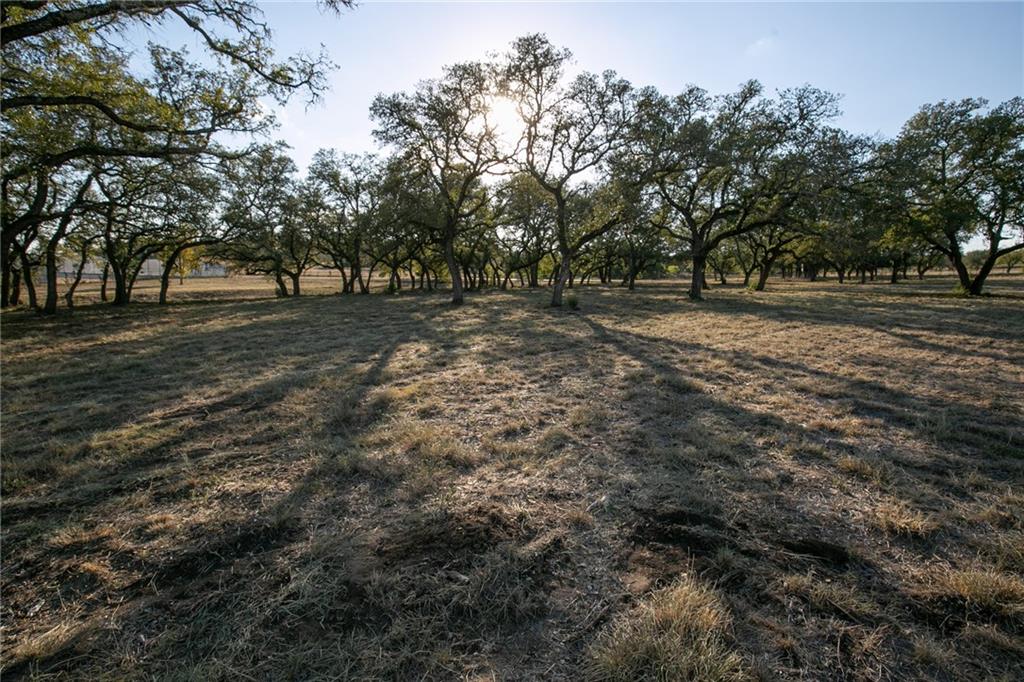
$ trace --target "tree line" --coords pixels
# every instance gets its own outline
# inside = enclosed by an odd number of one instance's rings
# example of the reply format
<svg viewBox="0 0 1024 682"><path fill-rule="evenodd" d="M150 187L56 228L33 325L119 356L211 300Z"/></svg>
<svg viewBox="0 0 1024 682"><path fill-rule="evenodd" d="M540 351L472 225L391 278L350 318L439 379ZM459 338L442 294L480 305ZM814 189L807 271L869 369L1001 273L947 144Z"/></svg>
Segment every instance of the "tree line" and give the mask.
<svg viewBox="0 0 1024 682"><path fill-rule="evenodd" d="M727 94L713 94L692 85L675 95L635 86L613 72L575 72L571 54L540 35L525 36L486 60L451 65L409 91L376 97L370 109L381 153L360 155L321 149L301 175L283 143L255 142L239 149L218 144L224 133L265 137L275 124L262 100L286 101L298 92L316 100L331 64L324 54L277 60L256 6L245 2L191 0L186 2L80 3L12 2L3 4L3 306L22 302L49 314L57 310L57 265L62 259L77 264L64 298L69 308L86 262L102 263L114 304L127 304L144 262L155 257L163 264L160 299L164 303L171 275L195 254L273 279L280 296L300 295L302 273L319 266L340 273L340 293L367 293L373 275L387 276L390 288L450 289L454 304L479 287L550 286L552 306L562 305L565 287L596 280L632 287L638 278L687 271L689 298L701 299L710 279L741 275L745 285L763 290L771 273L802 277L874 278L883 270L893 282L948 263L966 294L979 295L996 264L1012 267L1024 250L1024 100L1018 97L992 107L978 98L922 106L894 139L872 139L838 128L838 96L809 86L769 94L754 80ZM209 48L204 60L151 44L151 76L135 76L112 35L134 24L180 20ZM46 291L37 297L34 281L43 271ZM968 254L967 243L979 237L986 247Z"/></svg>

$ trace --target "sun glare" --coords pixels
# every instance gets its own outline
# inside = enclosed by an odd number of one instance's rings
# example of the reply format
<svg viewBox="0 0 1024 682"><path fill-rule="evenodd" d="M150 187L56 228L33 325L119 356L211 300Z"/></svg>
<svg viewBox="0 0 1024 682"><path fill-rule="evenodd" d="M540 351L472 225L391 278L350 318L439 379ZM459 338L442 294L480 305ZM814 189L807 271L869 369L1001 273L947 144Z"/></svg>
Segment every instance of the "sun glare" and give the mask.
<svg viewBox="0 0 1024 682"><path fill-rule="evenodd" d="M513 142L518 139L523 126L523 122L517 110L516 104L511 99L501 96L491 98L488 108L488 122L496 127L498 135L507 141Z"/></svg>

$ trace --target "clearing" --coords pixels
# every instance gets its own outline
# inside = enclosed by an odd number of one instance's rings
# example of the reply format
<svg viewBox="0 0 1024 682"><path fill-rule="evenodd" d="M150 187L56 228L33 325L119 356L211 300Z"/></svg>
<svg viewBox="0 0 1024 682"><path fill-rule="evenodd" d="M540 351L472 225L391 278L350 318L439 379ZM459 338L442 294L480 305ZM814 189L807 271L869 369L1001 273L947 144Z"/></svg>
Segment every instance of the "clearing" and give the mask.
<svg viewBox="0 0 1024 682"><path fill-rule="evenodd" d="M1024 668L1024 278L992 280L993 297L969 300L948 296L952 279L898 285L772 282L766 293L717 286L701 304L686 302L683 282L645 283L636 292L595 286L578 290L580 311L552 311L546 290L470 293L464 307L452 309L443 293L268 299L270 285L202 283L204 302L85 307L54 319L3 314L3 677L215 679L643 679L867 679L1022 679Z"/></svg>

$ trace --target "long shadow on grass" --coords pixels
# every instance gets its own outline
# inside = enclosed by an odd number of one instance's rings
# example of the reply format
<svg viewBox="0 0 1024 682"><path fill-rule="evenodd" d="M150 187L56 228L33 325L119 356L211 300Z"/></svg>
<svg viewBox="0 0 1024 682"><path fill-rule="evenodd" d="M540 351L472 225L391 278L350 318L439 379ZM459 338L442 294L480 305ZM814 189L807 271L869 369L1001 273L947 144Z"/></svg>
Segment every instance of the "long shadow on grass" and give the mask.
<svg viewBox="0 0 1024 682"><path fill-rule="evenodd" d="M884 381L849 377L769 355L731 349L722 349L696 342L673 339L667 351L683 362L705 358L728 359L733 366L770 379L767 383L788 390L798 389L812 396L844 406L856 417L881 421L912 432L915 436L957 456L977 456L995 454L1012 458L1024 438L1024 421L1008 403L1003 410L970 403L923 397L892 389ZM728 299L706 309L722 315L760 314L774 320L826 321L833 314L825 311L806 317L784 302L766 306L759 301L739 303ZM631 316L651 315L651 305L625 306L619 301L600 300L596 313L613 317L617 324L627 324ZM955 394L964 388L955 376L932 372L928 382L939 387L945 395ZM727 383L733 380L726 371L704 369L701 362L690 362L691 371L703 373L696 376L711 383ZM631 336L631 343L654 350L667 339L619 329L616 333ZM877 330L892 334L887 325L901 318L902 309L887 315L877 315ZM955 330L957 325L937 320L934 312L918 313L938 329ZM1000 377L1013 386L1011 362ZM899 373L899 366L879 366L878 372ZM998 352L989 356L1002 363L1011 359ZM670 308L655 303L654 310L669 312ZM1001 323L994 318L985 322L997 327Z"/></svg>
<svg viewBox="0 0 1024 682"><path fill-rule="evenodd" d="M1022 306L1017 300L938 298L924 292L918 300L891 300L889 289L865 291L852 284L821 287L799 285L777 291L768 291L756 294L733 288L713 289L702 303L694 304L685 300L683 289L676 285L661 283L645 283L635 292L619 292L639 302L637 306L622 305L618 295L612 305L618 320L644 319L652 310L671 312L690 307L695 310L729 314L750 314L775 321L817 324L850 328L852 333L862 333L866 330L895 331L908 334L929 333L941 338L956 336L1018 342L1024 333ZM952 354L970 354L974 349L984 356L987 351L983 348L963 349L961 338L940 346ZM589 288L604 301L610 297L608 290ZM994 359L1005 359L997 354Z"/></svg>
<svg viewBox="0 0 1024 682"><path fill-rule="evenodd" d="M852 667L877 664L881 660L913 666L906 658L908 642L892 632L873 654L877 661L857 660L857 636L868 642L890 622L891 614L914 612L916 606L899 583L872 565L873 548L862 527L822 494L821 483L797 481L780 461L750 444L814 443L817 436L801 426L700 392L692 379L713 383L724 378L702 375L700 360L716 350L610 329L588 316L583 318L597 341L646 368L628 378L624 408L634 414L634 430L624 436L621 461L635 471L625 495L636 513L621 569L633 588L665 584L677 574L695 569L716 580L741 616L738 627L752 635L746 641L765 642L764 633L750 623L785 623L792 619L792 599L810 599L817 625L805 620L804 640L821 647L811 658L787 658L769 646L757 654L770 660L773 667L796 666L805 674L832 676ZM797 363L766 362L752 354L732 352L728 357L781 385L790 385L793 373L810 371ZM827 593L829 583L854 588L862 598L849 604L799 593L787 595L783 578L796 572L812 577L793 585L821 585L818 594ZM883 485L896 499L914 499L928 494L927 482L915 476L901 476ZM871 382L859 383L817 372L814 380L836 382L848 398L879 391ZM907 543L902 549L924 563L941 550L943 539ZM989 473L1004 481L1017 475L1006 461L989 466ZM902 409L883 415L904 425ZM977 443L998 443L991 433L983 433ZM916 409L935 410L934 404L915 404ZM686 371L676 368L681 358Z"/></svg>
<svg viewBox="0 0 1024 682"><path fill-rule="evenodd" d="M222 615L252 608L243 601L260 584L273 595L278 572L261 570L264 562L288 556L288 565L303 566L306 545L324 533L306 528L309 504L330 505L343 527L328 536L343 538L349 491L366 484L382 499L403 482L403 472L387 463L372 470L338 465L367 429L385 415L361 412L369 393L384 383L383 374L393 356L407 342L424 342L442 363L496 322L497 310L489 310L477 321L454 331L447 320L449 308L429 305L412 316L407 308L375 321L373 340L347 338L338 333L343 325L301 324L302 319L260 320L221 330L192 334L184 341L202 352L225 347L227 356L214 365L218 373L238 372L255 362L276 366L301 358L301 364L286 364L287 371L185 409L162 409L176 402L163 393L150 405L137 405L146 419L181 420L188 433L177 433L118 460L62 477L51 493L36 500L5 500L5 530L19 526L19 517L38 524L46 517L100 520L123 504L130 508L133 494L148 493L156 500L180 478L222 471L234 478L262 477L266 466L299 466L305 472L269 504L259 502L196 526L172 548L132 558L126 572L140 577L115 590L121 603L118 620L128 631L153 637L163 631L171 641L190 640L191 661L217 666L219 646L244 644ZM35 582L70 579L56 567L67 556L78 562L112 550L109 542L51 548L9 544L2 592L11 595ZM85 663L81 652L101 652L104 645L99 620L86 618L59 648L42 659L25 658L9 661L5 675L35 669L56 670ZM314 391L324 410L338 414L311 425L315 432L303 434L301 424L287 425L289 414L277 411L305 391ZM68 603L88 613L103 612L107 597L91 588L88 594L53 595L41 613L54 612ZM214 378L196 366L175 372L181 397ZM321 436L330 444L312 453L288 453L292 435ZM352 602L327 609L332 613L346 612L345 621L360 622L374 615L358 612L360 586L352 582ZM197 438L215 445L207 454L183 462L177 447ZM177 352L175 344L166 340L142 351L155 364ZM346 557L345 542L337 542L334 560L342 574L353 567ZM28 612L31 604L7 598L9 612ZM229 350L242 337L251 344L240 359ZM318 380L332 373L354 375L324 387ZM318 334L312 341L295 347L295 333ZM305 315L323 313L323 306L305 304ZM251 431L236 440L239 419ZM281 624L280 628L302 626L304 617ZM273 624L264 624L268 632L288 636ZM237 588L224 590L223 581L228 575ZM368 543L367 539L352 538L353 546ZM26 542L38 530L26 529ZM115 370L125 370L115 357ZM264 453L254 458L252 448Z"/></svg>

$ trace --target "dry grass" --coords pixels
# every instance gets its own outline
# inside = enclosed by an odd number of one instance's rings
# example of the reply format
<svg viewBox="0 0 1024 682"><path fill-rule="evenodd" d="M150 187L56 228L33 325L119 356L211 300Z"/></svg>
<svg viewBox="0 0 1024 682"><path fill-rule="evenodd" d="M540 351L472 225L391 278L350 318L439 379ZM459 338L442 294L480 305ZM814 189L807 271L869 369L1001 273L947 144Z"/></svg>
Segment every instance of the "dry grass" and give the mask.
<svg viewBox="0 0 1024 682"><path fill-rule="evenodd" d="M916 587L916 593L927 600L946 601L962 604L967 610L999 614L1024 622L1024 579L1011 573L990 569L960 569L943 566L932 569L925 575L925 582Z"/></svg>
<svg viewBox="0 0 1024 682"><path fill-rule="evenodd" d="M913 537L924 537L936 531L939 525L932 515L913 509L901 501L895 500L882 502L873 511L875 525L885 533Z"/></svg>
<svg viewBox="0 0 1024 682"><path fill-rule="evenodd" d="M864 622L874 620L879 614L879 610L856 586L833 582L831 578L822 579L809 575L789 575L782 579L782 592L794 596L805 601L819 613L834 613L854 622Z"/></svg>
<svg viewBox="0 0 1024 682"><path fill-rule="evenodd" d="M0 612L3 677L210 679L609 679L1024 679L1024 494L1024 279L999 277L991 299L949 297L950 279L894 286L774 282L766 293L717 286L704 304L686 302L681 283L647 283L636 290L588 287L576 313L549 310L544 291L474 292L455 310L439 295L273 298L273 286L256 278L196 282L172 288L172 306L141 304L122 309L84 305L73 314L44 320L21 312L3 313L2 553ZM334 282L308 282L306 292L332 292Z"/></svg>
<svg viewBox="0 0 1024 682"><path fill-rule="evenodd" d="M633 611L622 614L595 643L592 648L586 677L593 680L611 682L656 681L664 682L679 681L723 682L749 679L741 658L727 641L730 618L718 596L689 576L683 576L668 587L653 594Z"/></svg>

